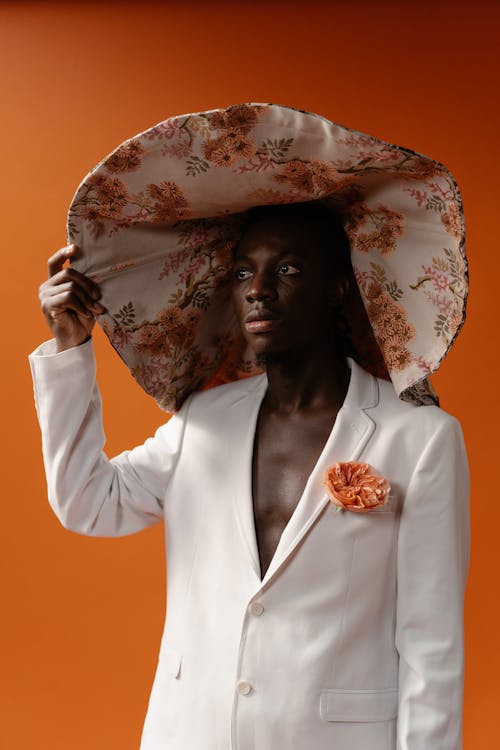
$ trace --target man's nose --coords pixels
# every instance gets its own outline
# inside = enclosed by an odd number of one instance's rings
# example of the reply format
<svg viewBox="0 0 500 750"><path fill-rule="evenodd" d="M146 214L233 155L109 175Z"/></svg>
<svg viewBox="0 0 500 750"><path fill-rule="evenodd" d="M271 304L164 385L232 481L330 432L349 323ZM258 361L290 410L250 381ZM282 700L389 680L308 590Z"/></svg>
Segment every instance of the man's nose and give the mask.
<svg viewBox="0 0 500 750"><path fill-rule="evenodd" d="M277 293L273 280L269 274L261 273L255 273L252 278L252 282L249 287L246 294L246 298L248 302L261 301L268 299L276 299Z"/></svg>

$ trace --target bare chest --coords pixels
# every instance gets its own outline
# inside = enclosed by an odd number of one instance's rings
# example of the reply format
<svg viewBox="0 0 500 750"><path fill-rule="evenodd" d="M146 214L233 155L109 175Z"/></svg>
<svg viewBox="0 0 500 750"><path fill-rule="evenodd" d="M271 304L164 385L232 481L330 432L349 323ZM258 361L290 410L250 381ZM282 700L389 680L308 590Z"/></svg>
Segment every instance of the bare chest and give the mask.
<svg viewBox="0 0 500 750"><path fill-rule="evenodd" d="M326 414L312 419L292 420L261 416L258 421L254 447L252 473L252 492L255 527L261 567L261 573L263 577L272 559L282 533L293 513L302 495L308 479L314 468L332 429L336 414Z"/></svg>

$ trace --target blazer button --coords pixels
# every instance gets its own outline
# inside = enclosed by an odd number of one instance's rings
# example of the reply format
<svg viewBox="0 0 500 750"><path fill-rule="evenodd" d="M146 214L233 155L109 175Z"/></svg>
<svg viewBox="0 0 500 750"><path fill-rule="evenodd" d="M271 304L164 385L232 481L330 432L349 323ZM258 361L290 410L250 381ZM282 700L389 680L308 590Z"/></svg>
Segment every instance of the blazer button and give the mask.
<svg viewBox="0 0 500 750"><path fill-rule="evenodd" d="M249 609L251 614L258 617L259 616L264 612L264 606L259 602L255 601L250 603Z"/></svg>
<svg viewBox="0 0 500 750"><path fill-rule="evenodd" d="M237 684L237 688L238 692L242 695L247 695L251 692L252 688L252 686L248 681L244 680L240 680Z"/></svg>

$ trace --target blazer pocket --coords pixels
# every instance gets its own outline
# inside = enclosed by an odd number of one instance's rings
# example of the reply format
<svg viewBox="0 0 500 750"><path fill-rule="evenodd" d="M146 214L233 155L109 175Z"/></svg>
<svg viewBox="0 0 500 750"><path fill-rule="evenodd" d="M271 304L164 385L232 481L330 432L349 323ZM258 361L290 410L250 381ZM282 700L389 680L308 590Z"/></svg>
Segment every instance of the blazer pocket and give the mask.
<svg viewBox="0 0 500 750"><path fill-rule="evenodd" d="M398 711L398 688L394 689L360 690L332 689L323 689L320 693L320 717L326 721L353 722L381 722L396 719Z"/></svg>
<svg viewBox="0 0 500 750"><path fill-rule="evenodd" d="M182 657L170 644L166 643L162 646L160 653L160 660L161 668L165 670L170 675L177 679L180 677Z"/></svg>

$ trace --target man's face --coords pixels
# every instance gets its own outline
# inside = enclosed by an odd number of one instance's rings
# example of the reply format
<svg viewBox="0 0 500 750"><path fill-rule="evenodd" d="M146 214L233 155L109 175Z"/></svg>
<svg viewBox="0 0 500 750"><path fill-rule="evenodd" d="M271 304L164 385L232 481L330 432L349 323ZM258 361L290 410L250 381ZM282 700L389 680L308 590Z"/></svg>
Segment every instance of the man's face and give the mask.
<svg viewBox="0 0 500 750"><path fill-rule="evenodd" d="M247 230L235 253L232 289L232 300L235 313L245 338L257 356L280 354L287 352L307 353L313 347L324 346L328 344L331 319L327 293L329 286L323 257L316 238L303 221L296 219L283 221L273 216L258 221Z"/></svg>

